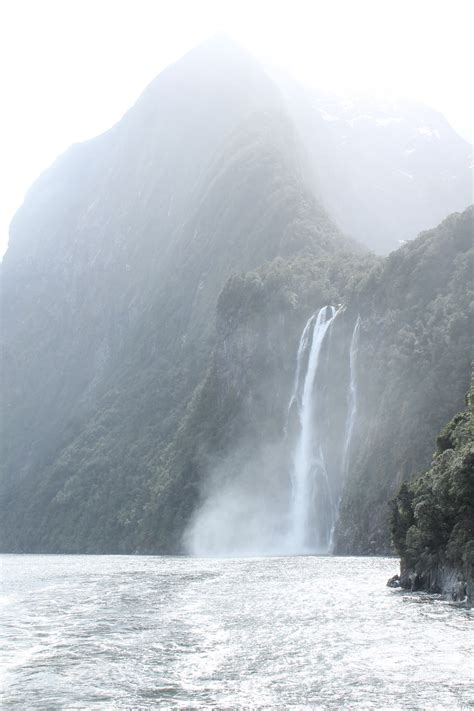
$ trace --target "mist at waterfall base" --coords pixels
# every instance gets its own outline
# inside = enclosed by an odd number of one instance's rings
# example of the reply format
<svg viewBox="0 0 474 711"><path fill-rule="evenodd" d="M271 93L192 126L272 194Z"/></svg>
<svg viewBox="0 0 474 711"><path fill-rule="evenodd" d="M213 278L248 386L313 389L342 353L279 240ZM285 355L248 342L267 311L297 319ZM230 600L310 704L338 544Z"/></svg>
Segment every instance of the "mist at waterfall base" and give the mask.
<svg viewBox="0 0 474 711"><path fill-rule="evenodd" d="M357 355L361 320L358 315L351 327L349 340L343 336L344 326L340 321L345 307L324 306L307 320L301 335L295 359L294 379L280 440L271 443L265 442L248 457L242 444L226 460L215 465L207 477L203 500L184 536L185 547L190 554L201 556L303 555L331 553L343 484L350 465L351 446L357 411Z"/></svg>

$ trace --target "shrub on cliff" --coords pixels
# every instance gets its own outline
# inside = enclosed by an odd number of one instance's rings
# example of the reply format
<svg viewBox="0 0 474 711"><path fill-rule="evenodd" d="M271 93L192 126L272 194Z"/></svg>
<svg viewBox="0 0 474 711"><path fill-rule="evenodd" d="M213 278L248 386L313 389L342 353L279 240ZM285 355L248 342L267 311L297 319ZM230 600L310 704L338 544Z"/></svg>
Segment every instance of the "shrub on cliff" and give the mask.
<svg viewBox="0 0 474 711"><path fill-rule="evenodd" d="M466 411L458 415L444 428L437 439L437 448L430 469L410 483L403 483L396 497L392 502L391 529L393 542L402 559L402 569L413 571L422 580L429 580L434 570L444 567L456 570L466 580L472 579L474 567L474 447L473 384L467 399Z"/></svg>

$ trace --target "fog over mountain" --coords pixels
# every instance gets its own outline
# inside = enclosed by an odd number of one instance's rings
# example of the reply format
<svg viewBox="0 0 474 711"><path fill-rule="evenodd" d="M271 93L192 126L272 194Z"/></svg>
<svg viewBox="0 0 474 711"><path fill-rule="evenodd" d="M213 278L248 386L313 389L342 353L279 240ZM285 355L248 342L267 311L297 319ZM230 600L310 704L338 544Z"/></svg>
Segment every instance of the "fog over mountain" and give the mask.
<svg viewBox="0 0 474 711"><path fill-rule="evenodd" d="M442 425L461 409L469 383L474 299L471 188L471 147L452 130L442 116L421 105L356 97L342 98L306 89L280 75L271 75L233 41L220 36L196 48L157 77L120 122L96 139L70 147L32 186L12 223L9 247L2 264L3 434L1 545L5 552L174 552L215 553L302 552L378 553L391 551L388 502L402 481L429 467L434 438ZM293 526L299 499L303 504L304 531Z"/></svg>
<svg viewBox="0 0 474 711"><path fill-rule="evenodd" d="M442 115L426 106L408 100L380 98L372 96L338 96L306 89L290 84L283 87L289 110L300 130L313 169L315 189L342 230L382 255L399 247L403 242L414 238L421 230L436 226L450 212L462 210L472 202L472 174L473 166L472 147L453 130Z"/></svg>

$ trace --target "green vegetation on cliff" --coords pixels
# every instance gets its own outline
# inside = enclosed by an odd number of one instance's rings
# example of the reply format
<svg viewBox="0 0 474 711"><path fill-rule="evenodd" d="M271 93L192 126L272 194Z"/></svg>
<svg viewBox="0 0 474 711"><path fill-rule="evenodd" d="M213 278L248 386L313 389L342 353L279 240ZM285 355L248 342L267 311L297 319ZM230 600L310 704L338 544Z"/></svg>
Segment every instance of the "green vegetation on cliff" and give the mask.
<svg viewBox="0 0 474 711"><path fill-rule="evenodd" d="M359 402L350 470L341 506L337 544L339 553L390 553L388 500L394 496L401 483L429 466L435 437L446 422L461 409L469 383L474 325L474 256L473 223L474 210L471 206L463 212L450 215L437 228L425 232L374 267L355 289L351 298L352 308L357 309L362 317L358 363Z"/></svg>
<svg viewBox="0 0 474 711"><path fill-rule="evenodd" d="M348 350L357 317L361 316L360 345L357 362L358 406L350 462L336 539L338 552L363 553L388 551L388 500L405 477L428 466L432 437L461 406L468 376L472 309L472 210L457 214L382 260L342 235L317 187L318 176L329 180L331 161L321 160L317 171L281 91L257 63L236 46L218 40L202 46L161 74L115 127L91 141L73 147L34 183L12 223L10 245L2 265L2 445L0 531L2 550L41 552L174 552L181 549L182 534L217 463L225 459L228 478L241 469L245 460L260 461L267 444L278 448L275 467L256 466L248 477L272 494L282 474L288 479L288 452L279 449L295 375L295 359L302 330L309 317L325 304L345 304L333 332L335 360L328 367L328 392L336 393L334 421L340 425L347 411ZM356 202L375 228L373 199L360 191L359 180L337 181L337 204L352 212L349 182L357 186ZM392 213L385 215L397 235L399 226ZM321 117L314 125L325 142Z"/></svg>
<svg viewBox="0 0 474 711"><path fill-rule="evenodd" d="M472 249L472 208L463 213L452 215L434 230L425 233L384 261L369 254L339 253L318 257L307 254L288 259L278 258L254 271L230 276L218 299L216 343L208 372L164 458L160 476L170 483L165 493L161 487L152 503L154 530L165 541L170 510L184 510L183 492L193 503L188 514L206 492L210 471L219 470L227 482L258 461L252 476L259 482L265 467L263 450L270 442L274 452L272 477L266 485L269 498L291 472L291 452L280 446L294 377L295 358L301 333L307 318L325 304L347 304L334 329L333 362L328 374L327 390L333 399L334 425L346 413L347 353L355 319L361 313L360 341L357 359L358 407L349 465L335 538L337 553L391 553L388 503L402 480L429 465L435 432L461 406L469 375L473 294L471 277Z"/></svg>
<svg viewBox="0 0 474 711"><path fill-rule="evenodd" d="M307 185L300 143L271 82L251 59L242 60L240 51L230 47L222 58L225 68L218 71L212 45L186 57L158 78L125 117L111 131L66 153L33 187L13 223L11 244L2 266L3 439L0 516L0 541L5 550L72 552L133 552L137 550L176 550L180 545L183 511L189 511L195 498L192 489L196 466L189 462L184 469L186 486L175 489L182 480L169 453L188 419L187 412L208 371L215 341L215 311L220 292L231 275L257 269L277 258L323 258L342 250L358 253L362 250L341 234ZM210 69L200 86L202 97L197 96L194 74L200 62Z"/></svg>
<svg viewBox="0 0 474 711"><path fill-rule="evenodd" d="M402 581L423 589L443 590L443 579L451 573L467 583L468 592L472 592L474 580L474 384L473 378L465 411L454 417L443 429L437 439L437 447L430 469L410 482L404 482L392 503L391 528L394 545L401 558Z"/></svg>

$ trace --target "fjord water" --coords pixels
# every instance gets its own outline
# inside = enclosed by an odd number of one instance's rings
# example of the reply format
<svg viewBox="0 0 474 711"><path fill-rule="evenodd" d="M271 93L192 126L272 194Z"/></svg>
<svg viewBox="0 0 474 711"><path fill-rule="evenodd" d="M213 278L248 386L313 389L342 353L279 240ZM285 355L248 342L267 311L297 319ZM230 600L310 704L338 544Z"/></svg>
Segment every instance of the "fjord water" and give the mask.
<svg viewBox="0 0 474 711"><path fill-rule="evenodd" d="M420 594L409 594L385 588L386 579L396 571L398 560L383 558L345 558L308 556L271 558L209 559L163 557L2 555L2 598L1 653L3 708L66 708L144 709L160 707L213 708L257 707L413 709L464 709L474 702L472 612Z"/></svg>

